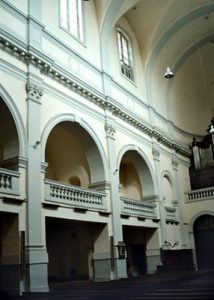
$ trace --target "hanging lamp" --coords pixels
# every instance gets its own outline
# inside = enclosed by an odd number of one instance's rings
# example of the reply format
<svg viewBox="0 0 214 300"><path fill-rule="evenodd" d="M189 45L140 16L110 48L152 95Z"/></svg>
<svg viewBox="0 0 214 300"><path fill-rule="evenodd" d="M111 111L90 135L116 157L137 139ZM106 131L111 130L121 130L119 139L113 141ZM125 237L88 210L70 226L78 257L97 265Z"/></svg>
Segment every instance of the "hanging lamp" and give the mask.
<svg viewBox="0 0 214 300"><path fill-rule="evenodd" d="M166 68L166 71L164 75L165 78L168 79L175 77L174 76L174 74L171 70L169 66Z"/></svg>

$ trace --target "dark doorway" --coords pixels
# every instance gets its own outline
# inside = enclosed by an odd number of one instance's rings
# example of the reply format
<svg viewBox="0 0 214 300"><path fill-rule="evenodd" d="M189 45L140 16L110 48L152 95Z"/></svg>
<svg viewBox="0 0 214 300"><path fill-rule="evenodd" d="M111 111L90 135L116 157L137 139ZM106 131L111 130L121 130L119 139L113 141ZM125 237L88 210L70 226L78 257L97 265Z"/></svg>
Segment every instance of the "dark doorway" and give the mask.
<svg viewBox="0 0 214 300"><path fill-rule="evenodd" d="M137 276L138 275L146 274L147 270L146 257L145 249L145 245L143 244L132 244L131 247L131 252L132 268L134 272Z"/></svg>
<svg viewBox="0 0 214 300"><path fill-rule="evenodd" d="M201 216L195 221L194 226L194 234L196 250L197 260L199 270L200 269L209 269L214 268L214 257L213 252L214 254L214 217L210 215L205 215Z"/></svg>

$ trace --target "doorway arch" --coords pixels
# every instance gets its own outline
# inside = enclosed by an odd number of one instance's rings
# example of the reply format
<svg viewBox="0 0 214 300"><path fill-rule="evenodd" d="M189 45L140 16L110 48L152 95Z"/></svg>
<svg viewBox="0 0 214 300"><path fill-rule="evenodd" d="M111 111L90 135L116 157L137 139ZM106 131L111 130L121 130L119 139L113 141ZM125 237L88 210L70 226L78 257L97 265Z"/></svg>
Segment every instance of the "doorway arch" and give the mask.
<svg viewBox="0 0 214 300"><path fill-rule="evenodd" d="M209 214L205 214L200 216L195 220L193 227L194 236L195 244L198 269L207 269L214 268L214 258L213 254L214 250L214 216L213 216Z"/></svg>

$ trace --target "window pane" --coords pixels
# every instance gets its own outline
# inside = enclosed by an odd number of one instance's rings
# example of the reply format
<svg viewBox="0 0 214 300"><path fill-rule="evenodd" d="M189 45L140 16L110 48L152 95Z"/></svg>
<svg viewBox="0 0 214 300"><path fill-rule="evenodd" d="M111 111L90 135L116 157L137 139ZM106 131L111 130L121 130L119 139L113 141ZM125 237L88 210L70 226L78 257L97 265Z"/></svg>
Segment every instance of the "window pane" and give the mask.
<svg viewBox="0 0 214 300"><path fill-rule="evenodd" d="M121 63L121 72L128 78L132 80L133 80L132 60L130 41L122 31L118 30L117 32L117 36L118 50L119 56Z"/></svg>
<svg viewBox="0 0 214 300"><path fill-rule="evenodd" d="M78 15L77 4L77 0L69 0L69 30L74 36L78 37Z"/></svg>
<svg viewBox="0 0 214 300"><path fill-rule="evenodd" d="M83 23L82 8L82 0L78 0L78 26L79 36L80 40L83 40Z"/></svg>
<svg viewBox="0 0 214 300"><path fill-rule="evenodd" d="M60 0L60 25L71 33L71 34L80 39L83 40L83 26L82 5L82 0Z"/></svg>
<svg viewBox="0 0 214 300"><path fill-rule="evenodd" d="M118 43L119 57L121 61L122 59L122 51L121 40L121 36L120 32L117 32Z"/></svg>
<svg viewBox="0 0 214 300"><path fill-rule="evenodd" d="M60 24L63 28L68 29L68 25L67 10L67 0L60 0Z"/></svg>
<svg viewBox="0 0 214 300"><path fill-rule="evenodd" d="M123 37L122 38L123 54L124 62L128 65L130 64L129 59L128 44L127 40Z"/></svg>

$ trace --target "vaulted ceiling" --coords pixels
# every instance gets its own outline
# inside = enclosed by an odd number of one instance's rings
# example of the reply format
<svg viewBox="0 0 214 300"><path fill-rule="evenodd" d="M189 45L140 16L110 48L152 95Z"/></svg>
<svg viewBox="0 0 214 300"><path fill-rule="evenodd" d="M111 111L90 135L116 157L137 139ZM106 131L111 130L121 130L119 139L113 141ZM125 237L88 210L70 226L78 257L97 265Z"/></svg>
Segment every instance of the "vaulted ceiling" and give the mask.
<svg viewBox="0 0 214 300"><path fill-rule="evenodd" d="M211 119L214 114L214 0L100 0L94 0L98 15L103 49L106 49L107 38L113 28L120 18L126 18L134 33L140 50L142 66L145 72L145 78L141 78L146 81L148 103L159 113L171 121L178 127L183 130L196 134L204 134ZM170 66L175 75L172 79L165 79L164 75L167 66Z"/></svg>

